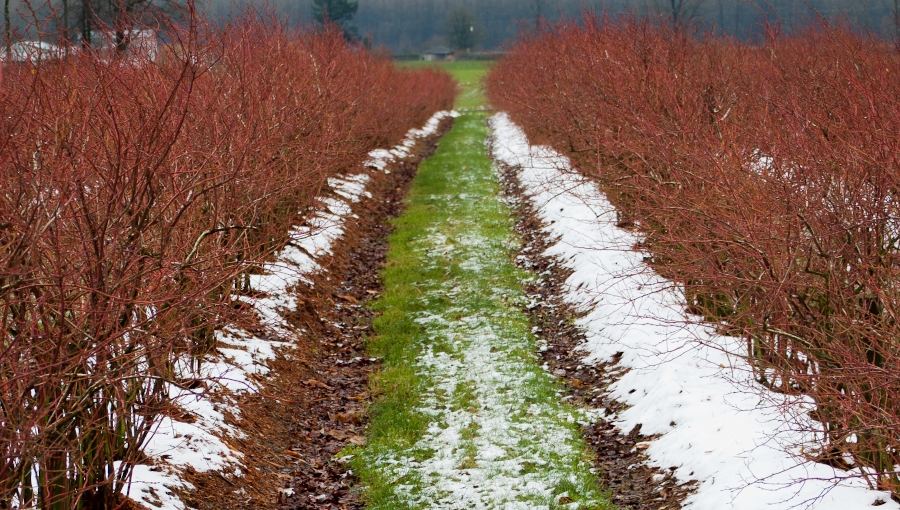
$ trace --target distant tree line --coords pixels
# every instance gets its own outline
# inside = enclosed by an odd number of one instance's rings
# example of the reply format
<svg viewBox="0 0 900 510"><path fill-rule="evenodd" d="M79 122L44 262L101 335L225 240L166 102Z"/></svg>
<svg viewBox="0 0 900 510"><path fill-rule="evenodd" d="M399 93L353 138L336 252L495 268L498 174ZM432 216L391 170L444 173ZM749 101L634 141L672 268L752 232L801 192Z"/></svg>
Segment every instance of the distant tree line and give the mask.
<svg viewBox="0 0 900 510"><path fill-rule="evenodd" d="M372 35L373 44L384 46L397 53L416 53L438 44L450 45L448 30L451 14L461 9L471 12L477 21L475 30L481 30L480 47L486 49L500 49L505 41L513 39L521 28L533 29L539 19L553 22L562 17L576 17L583 8L600 11L605 8L614 14L628 9L641 13L654 13L684 24L698 24L704 27L717 27L727 33L743 39L760 37L764 22L781 22L782 32L789 32L815 18L816 13L833 20L842 17L864 29L891 37L897 33L897 13L899 0L771 0L753 3L742 0L571 0L360 0L355 22L361 35Z"/></svg>
<svg viewBox="0 0 900 510"><path fill-rule="evenodd" d="M532 30L539 23L557 21L560 17L575 18L584 9L617 13L630 10L643 14L650 13L680 24L715 28L742 39L759 38L765 22L780 23L782 32L788 33L819 15L831 20L843 19L864 30L900 40L900 0L696 0L339 0L252 0L247 3L270 6L298 23L312 23L327 16L342 28L348 38L361 40L396 53L419 53L434 46L445 45L461 48L495 50L514 38L521 29ZM112 19L116 7L173 10L172 6L185 0L31 0L31 8L25 8L24 0L4 0L14 26L34 25L34 15L51 15L63 21L62 33L77 34L85 22L83 5L97 3L96 11ZM198 0L198 5L214 16L229 17L236 9L234 0Z"/></svg>

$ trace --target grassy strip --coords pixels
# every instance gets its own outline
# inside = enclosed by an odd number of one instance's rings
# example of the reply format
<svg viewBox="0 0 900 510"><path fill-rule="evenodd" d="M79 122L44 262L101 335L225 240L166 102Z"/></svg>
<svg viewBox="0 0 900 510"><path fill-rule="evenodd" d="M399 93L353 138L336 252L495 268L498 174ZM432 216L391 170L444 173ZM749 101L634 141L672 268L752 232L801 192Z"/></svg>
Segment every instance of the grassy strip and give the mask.
<svg viewBox="0 0 900 510"><path fill-rule="evenodd" d="M528 320L518 309L524 298L520 283L529 276L511 264L511 252L517 245L510 212L497 198L498 186L483 147L487 133L482 112L470 111L459 118L434 157L424 162L410 192L408 210L397 222L385 275L385 294L374 306L381 314L375 323L376 336L370 340L371 354L384 358L383 371L372 379L380 400L373 406L368 446L352 452L351 466L360 476L371 509L419 508L604 508L609 506L591 469L577 423L587 421L586 413L560 404L560 386L540 367Z"/></svg>

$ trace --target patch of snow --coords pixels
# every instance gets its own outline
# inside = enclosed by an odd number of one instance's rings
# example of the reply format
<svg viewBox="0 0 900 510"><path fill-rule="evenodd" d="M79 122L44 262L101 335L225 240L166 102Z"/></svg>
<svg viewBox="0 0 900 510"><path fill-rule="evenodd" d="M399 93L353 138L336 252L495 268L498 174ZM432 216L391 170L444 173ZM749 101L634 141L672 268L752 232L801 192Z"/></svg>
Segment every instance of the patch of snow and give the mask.
<svg viewBox="0 0 900 510"><path fill-rule="evenodd" d="M663 468L676 467L675 475L681 480L699 480L698 490L685 501L685 510L770 510L809 506L819 510L868 509L878 498L886 503L884 509L900 509L887 492L871 490L858 476L806 460L801 450L814 444L814 437L797 430L816 430L806 414L812 407L809 398L788 398L771 392L754 381L744 356L746 345L741 339L719 335L685 311L685 300L679 289L656 274L644 263L642 254L633 249L640 235L616 227L616 211L596 185L574 172L568 159L548 147L531 146L522 130L503 112L489 119L493 133L492 150L497 162L516 168L524 190L544 222L549 239L559 239L545 254L556 257L573 272L566 282L565 299L588 313L579 322L586 334L586 362L608 360L622 352L620 364L631 370L609 388L612 397L630 406L616 417L617 424L625 431L641 423L644 435L661 435L646 450L652 464Z"/></svg>
<svg viewBox="0 0 900 510"><path fill-rule="evenodd" d="M170 393L175 402L192 417L191 424L168 416L160 418L155 431L143 449L154 465L135 465L129 492L132 499L161 510L186 510L185 505L173 494L173 489L192 489L181 475L181 470L189 467L198 472L217 470L240 476L242 454L228 446L229 438L241 438L242 432L226 422L224 408L238 418L240 413L233 395L247 392L254 393L259 389L254 379L269 373L268 362L274 359L278 352L288 348L301 332L288 325L282 314L295 308L297 301L288 289L301 282L311 284L307 276L323 269L315 259L331 254L334 243L343 236L346 221L352 217L352 204L372 194L364 190L371 177L365 173L328 178L327 184L339 198L323 197L316 201L320 205L305 217L306 223L290 229L288 243L272 262L264 265L260 274L250 275L250 286L262 296L239 298L254 308L267 332L257 337L233 327L216 332L218 345L216 353L206 357L198 370L187 360L178 360L179 373L185 378L194 378L205 382L208 389L199 393L170 385ZM443 111L434 115L422 129L412 129L400 145L389 151L382 149L371 151L366 166L382 170L396 158L404 158L420 139L434 134L441 120L457 113Z"/></svg>
<svg viewBox="0 0 900 510"><path fill-rule="evenodd" d="M150 508L175 509L181 509L186 507L175 494L172 489L188 490L193 489L192 485L183 480L174 469L167 467L153 467L145 465L136 465L133 470L132 481L126 494L133 500L148 504Z"/></svg>
<svg viewBox="0 0 900 510"><path fill-rule="evenodd" d="M370 178L367 174L357 174L343 179L335 177L329 178L327 180L328 185L339 195L349 200L354 203L359 202L361 196L368 198L372 196L370 192L365 191L366 184L369 182Z"/></svg>
<svg viewBox="0 0 900 510"><path fill-rule="evenodd" d="M511 353L523 347L523 338L506 326L524 318L512 316L516 311L504 308L495 312L471 304L483 299L481 285L460 285L458 279L450 279L436 288L424 287L422 301L459 303L438 313L422 312L415 318L431 340L416 361L419 371L431 381L415 411L429 417L430 423L424 435L409 449L382 454L375 461L389 478L395 494L410 507L531 510L552 508L543 502L564 499L558 488L569 483L580 487L580 481L571 471L573 464L584 464L583 451L574 434L563 423L587 423L590 419L585 412L558 407L534 396L533 379L547 375L533 368L532 363ZM417 248L432 266L455 264L470 273L479 274L509 254L507 242L482 236L475 227L456 237L453 243L442 233L432 229ZM583 501L573 508L592 507L600 503ZM513 293L511 289L497 288L498 296ZM467 399L465 404L454 404L455 399Z"/></svg>
<svg viewBox="0 0 900 510"><path fill-rule="evenodd" d="M454 110L452 111L441 111L432 116L421 129L413 129L408 132L406 136L400 144L389 150L385 149L378 149L374 150L369 153L369 159L363 164L367 167L376 169L381 171L385 171L387 165L396 160L405 158L410 155L409 149L415 146L418 140L435 134L441 122L446 118L456 118L461 114Z"/></svg>

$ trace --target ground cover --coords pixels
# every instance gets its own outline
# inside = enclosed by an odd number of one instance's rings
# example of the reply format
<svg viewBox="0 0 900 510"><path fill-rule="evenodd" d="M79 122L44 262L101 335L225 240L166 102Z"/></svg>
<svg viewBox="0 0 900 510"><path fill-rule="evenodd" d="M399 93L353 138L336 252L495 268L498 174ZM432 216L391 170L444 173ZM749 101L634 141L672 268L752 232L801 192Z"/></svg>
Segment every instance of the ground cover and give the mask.
<svg viewBox="0 0 900 510"><path fill-rule="evenodd" d="M384 276L385 292L373 306L380 315L375 321L369 352L383 359L383 370L372 380L377 397L372 409L367 446L346 451L346 458L359 475L366 500L371 508L606 508L607 500L591 467L588 450L581 438L580 427L591 419L586 413L561 402L561 387L538 363L536 340L520 307L525 304L521 284L529 276L511 263L511 253L518 246L510 210L498 200L499 186L485 152L486 118L479 110L468 109L457 119L453 130L443 139L435 156L424 162L410 192L407 211L397 220Z"/></svg>
<svg viewBox="0 0 900 510"><path fill-rule="evenodd" d="M556 187L537 186L535 181L521 178L528 165L512 164L496 151L493 155L503 188L505 200L516 212L516 231L524 241L516 259L517 265L538 276L524 288L530 303L524 308L541 343L540 354L546 369L560 379L577 404L596 410L593 422L583 429L583 436L595 452L595 465L603 475L603 483L616 507L634 510L679 510L687 497L697 488L692 475L680 480L673 466L651 462L646 449L657 436L643 430L643 424L628 426L617 418L630 406L611 395L611 387L627 373L629 368L621 363L624 353L604 359L593 358L590 350L585 348L592 335L583 320L592 309L570 298L576 291L597 298L591 288L572 289L568 281L575 273L572 257L559 253L560 235L567 229L552 218L548 220L548 210L570 197L566 179L562 179ZM544 196L556 196L559 200L544 200L540 198L542 189L551 192ZM493 145L507 145L503 138L494 134Z"/></svg>

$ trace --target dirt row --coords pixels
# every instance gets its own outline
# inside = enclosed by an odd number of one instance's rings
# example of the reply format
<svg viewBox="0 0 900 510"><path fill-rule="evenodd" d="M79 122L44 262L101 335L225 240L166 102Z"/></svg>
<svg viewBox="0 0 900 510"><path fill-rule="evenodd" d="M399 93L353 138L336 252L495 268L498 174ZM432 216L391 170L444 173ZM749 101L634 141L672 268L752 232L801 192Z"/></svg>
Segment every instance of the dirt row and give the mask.
<svg viewBox="0 0 900 510"><path fill-rule="evenodd" d="M624 510L681 510L684 499L695 489L696 481L679 481L673 475L675 467L661 469L648 467L644 448L654 437L640 434L640 425L627 432L613 425L614 416L626 406L608 397L608 387L626 372L617 362L621 352L613 361L597 364L585 362L585 352L576 349L585 339L583 332L574 323L582 314L563 300L564 284L571 272L556 259L542 254L556 241L547 236L537 212L525 196L514 169L501 168L501 182L506 201L514 208L517 219L515 229L522 241L521 249L516 255L516 265L537 274L538 280L525 288L530 301L535 304L524 308L537 336L546 342L546 348L540 353L550 372L564 383L576 403L592 409L605 409L606 419L601 419L582 430L595 455L594 461L616 506Z"/></svg>
<svg viewBox="0 0 900 510"><path fill-rule="evenodd" d="M372 314L365 307L366 302L379 296L381 289L380 272L385 260L391 220L403 211L403 201L420 162L433 154L440 138L452 126L452 118L442 122L437 134L421 142L411 151L415 156L388 166L389 173L373 171L366 190L373 195L353 205L353 212L359 219L348 219L344 235L333 248L334 256L320 262L326 270L312 276L313 286L301 285L293 290L298 306L286 318L298 331L294 349L280 354L271 364L272 375L260 381L261 392L240 398L240 418L233 422L245 435L242 439L227 438L228 445L244 454L242 476L232 476L219 472L187 473L188 480L197 489L180 495L188 506L202 510L249 509L355 509L363 508L353 487L355 477L332 457L347 445L364 443L367 404L371 399L368 383L370 373L377 369L378 361L366 357L364 337L370 330Z"/></svg>

